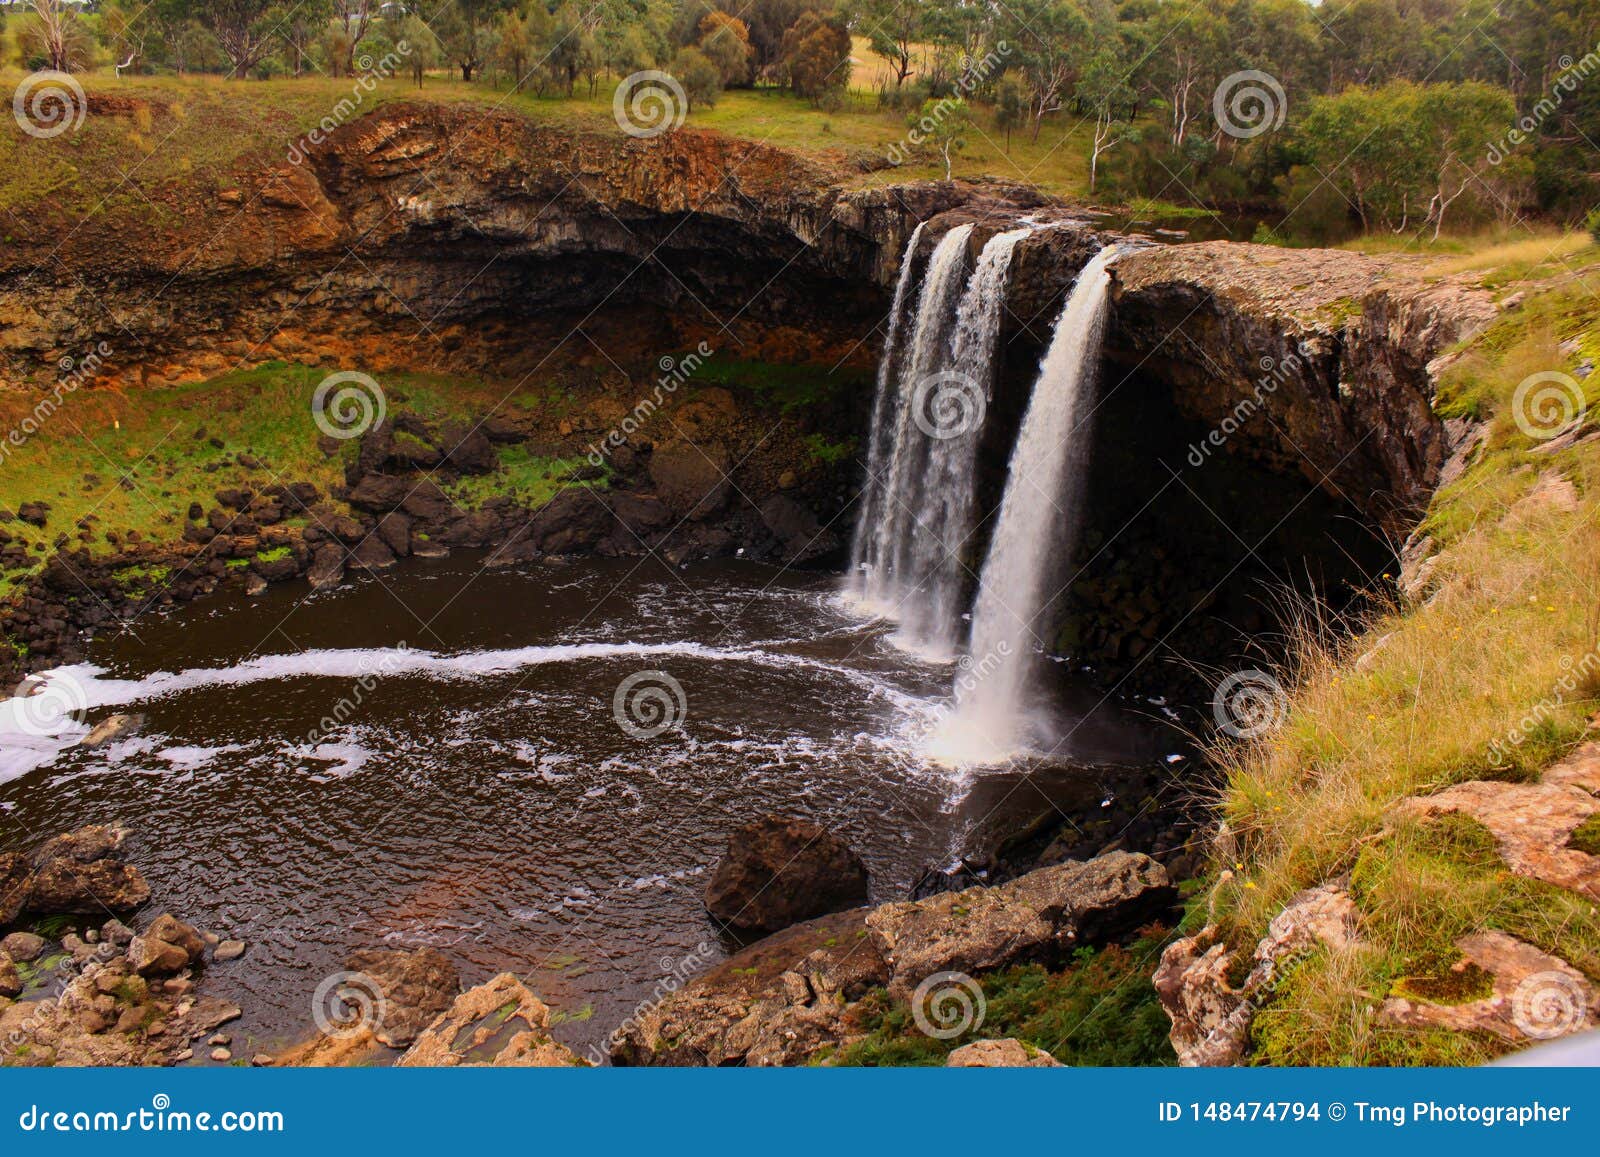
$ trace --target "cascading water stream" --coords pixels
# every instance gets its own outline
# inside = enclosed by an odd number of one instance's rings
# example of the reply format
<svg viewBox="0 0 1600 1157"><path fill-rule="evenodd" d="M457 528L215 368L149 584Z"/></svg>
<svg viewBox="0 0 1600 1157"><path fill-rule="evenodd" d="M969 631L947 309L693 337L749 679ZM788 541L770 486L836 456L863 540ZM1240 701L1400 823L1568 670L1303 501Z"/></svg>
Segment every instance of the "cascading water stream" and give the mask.
<svg viewBox="0 0 1600 1157"><path fill-rule="evenodd" d="M952 656L959 640L964 596L970 589L962 554L972 530L977 449L994 383L994 353L1004 311L1004 299L1013 255L1019 242L1034 230L1028 226L996 235L986 243L956 309L947 367L918 383L913 399L913 424L927 439L927 455L916 500L915 530L899 540L894 569L915 593L903 599L900 617L900 642L912 648L943 659Z"/></svg>
<svg viewBox="0 0 1600 1157"><path fill-rule="evenodd" d="M884 408L885 422L892 423L893 437L885 440L889 451L880 471L869 479L869 486L878 488L878 497L872 504L872 522L858 525L860 565L858 599L865 610L896 618L909 591L903 575L897 572L898 551L905 536L918 533L916 497L927 456L928 439L914 422L913 403L918 383L939 370L945 358L956 296L960 291L971 224L952 229L939 242L930 256L919 295L910 340L900 359L892 403Z"/></svg>
<svg viewBox="0 0 1600 1157"><path fill-rule="evenodd" d="M878 368L869 438L867 484L863 493L852 545L850 582L856 585L856 595L861 595L872 537L870 531L878 521L884 496L883 476L893 448L893 407L895 396L898 345L914 270L914 259L927 223L919 222L913 231L903 253L889 317L889 326Z"/></svg>
<svg viewBox="0 0 1600 1157"><path fill-rule="evenodd" d="M955 707L930 740L927 754L943 762L963 764L1000 762L1033 746L1028 677L1035 665L1036 637L1047 621L1053 563L1070 556L1077 538L1091 442L1090 425L1108 303L1109 267L1118 250L1112 246L1100 252L1080 274L1056 326L1014 448L994 535L982 570L972 618L969 665L957 679Z"/></svg>

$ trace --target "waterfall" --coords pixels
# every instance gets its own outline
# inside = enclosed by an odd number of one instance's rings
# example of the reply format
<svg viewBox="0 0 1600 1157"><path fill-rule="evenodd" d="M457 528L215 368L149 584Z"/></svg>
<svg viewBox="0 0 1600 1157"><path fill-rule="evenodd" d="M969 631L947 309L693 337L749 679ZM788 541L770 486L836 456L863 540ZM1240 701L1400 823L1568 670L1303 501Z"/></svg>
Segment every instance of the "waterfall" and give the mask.
<svg viewBox="0 0 1600 1157"><path fill-rule="evenodd" d="M865 610L897 618L902 602L911 594L896 566L905 537L923 532L918 523L917 495L930 441L914 419L914 399L919 384L939 371L946 359L954 305L965 267L966 249L972 227L969 223L950 230L939 242L930 257L918 297L910 339L899 359L898 374L880 375L880 390L887 394L893 384L892 398L880 398L882 422L870 435L874 447L881 438L886 454L868 480L869 491L877 491L871 502L865 503L857 531L859 584L855 595Z"/></svg>
<svg viewBox="0 0 1600 1157"><path fill-rule="evenodd" d="M964 597L970 589L964 555L973 520L976 455L994 379L994 353L1003 315L1005 290L1016 245L1033 230L1022 228L996 235L987 242L957 306L947 368L918 385L913 422L928 437L927 458L921 477L921 491L916 500L916 532L899 539L895 570L914 584L916 596L905 600L899 619L902 642L938 657L951 657L959 640Z"/></svg>
<svg viewBox="0 0 1600 1157"><path fill-rule="evenodd" d="M997 524L982 570L973 615L969 663L957 679L956 704L929 745L931 756L953 763L999 762L1026 749L1035 741L1029 721L1028 676L1035 664L1036 633L1049 625L1046 611L1056 595L1047 589L1057 574L1053 564L1070 558L1076 542L1087 472L1096 375L1100 359L1114 246L1099 252L1080 274L1058 320L1014 448Z"/></svg>
<svg viewBox="0 0 1600 1157"><path fill-rule="evenodd" d="M949 659L959 638L962 600L969 586L961 552L971 531L976 454L993 382L995 346L1003 315L1005 289L1015 248L1032 227L997 234L986 243L963 289L962 278L972 225L953 228L934 249L924 276L906 349L898 348L911 252L905 258L896 295L895 314L880 366L870 445L868 490L858 519L852 581L854 596L865 609L898 620L897 644L937 659Z"/></svg>
<svg viewBox="0 0 1600 1157"><path fill-rule="evenodd" d="M903 253L889 317L889 324L878 369L869 437L867 483L863 493L852 545L850 581L856 585L858 595L864 595L861 585L867 572L868 554L872 539L871 531L878 521L884 488L882 480L892 449L896 354L910 287L913 280L914 259L927 223L918 222Z"/></svg>

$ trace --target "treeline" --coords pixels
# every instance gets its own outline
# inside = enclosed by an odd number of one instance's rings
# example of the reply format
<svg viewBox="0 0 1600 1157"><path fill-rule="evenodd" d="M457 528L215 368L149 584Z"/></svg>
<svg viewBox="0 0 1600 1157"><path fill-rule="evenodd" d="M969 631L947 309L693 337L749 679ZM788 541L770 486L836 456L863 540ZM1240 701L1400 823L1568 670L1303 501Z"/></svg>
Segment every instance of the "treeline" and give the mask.
<svg viewBox="0 0 1600 1157"><path fill-rule="evenodd" d="M1221 207L1276 207L1293 211L1297 232L1336 231L1353 219L1370 229L1408 230L1543 215L1579 219L1600 200L1600 0L1344 0L1315 7L1303 0L420 0L104 0L80 6L61 0L28 0L7 6L16 61L28 68L112 68L122 72L211 72L242 77L355 73L383 61L420 79L431 70L546 94L596 90L603 81L652 68L672 73L693 104L711 103L728 87L784 86L825 109L841 105L852 76L870 66L879 105L910 113L914 139L949 155L980 129L1003 143L1082 125L1093 191L1106 198L1144 196Z"/></svg>

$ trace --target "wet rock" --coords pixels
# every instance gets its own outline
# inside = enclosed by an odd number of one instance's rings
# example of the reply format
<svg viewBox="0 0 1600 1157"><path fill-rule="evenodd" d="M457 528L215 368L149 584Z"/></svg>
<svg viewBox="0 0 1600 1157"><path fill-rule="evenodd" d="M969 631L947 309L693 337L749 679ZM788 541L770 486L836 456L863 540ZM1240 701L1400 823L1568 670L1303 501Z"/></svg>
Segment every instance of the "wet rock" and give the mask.
<svg viewBox="0 0 1600 1157"><path fill-rule="evenodd" d="M312 561L307 573L307 579L313 591L339 585L344 579L346 554L343 548L334 543L324 543L317 547L313 555Z"/></svg>
<svg viewBox="0 0 1600 1157"><path fill-rule="evenodd" d="M859 857L840 839L812 821L768 815L743 826L731 834L727 850L713 872L705 892L706 906L713 916L732 928L777 931L806 919L868 903L868 874Z"/></svg>
<svg viewBox="0 0 1600 1157"><path fill-rule="evenodd" d="M371 989L379 998L371 1030L378 1041L391 1047L403 1047L411 1043L423 1029L450 1004L460 988L459 974L448 959L434 949L424 948L413 951L366 950L355 953L346 962L346 969L367 979L360 984Z"/></svg>
<svg viewBox="0 0 1600 1157"><path fill-rule="evenodd" d="M224 1047L217 1047L210 1050L209 1056L212 1061L219 1062L226 1062L232 1060L232 1054L230 1050Z"/></svg>
<svg viewBox="0 0 1600 1157"><path fill-rule="evenodd" d="M135 933L117 918L111 918L101 927L101 934L103 941L118 947L125 947L131 940Z"/></svg>
<svg viewBox="0 0 1600 1157"><path fill-rule="evenodd" d="M12 853L0 854L0 928L13 923L22 912L27 899L32 872L24 856Z"/></svg>
<svg viewBox="0 0 1600 1157"><path fill-rule="evenodd" d="M763 522L781 544L781 559L787 565L803 565L838 549L840 544L838 536L823 526L814 513L786 495L774 494L761 504L759 512Z"/></svg>
<svg viewBox="0 0 1600 1157"><path fill-rule="evenodd" d="M43 937L29 932L16 931L0 939L0 950L17 962L30 962L36 960L43 952L48 943Z"/></svg>
<svg viewBox="0 0 1600 1157"><path fill-rule="evenodd" d="M381 570L394 566L397 561L395 554L383 540L374 535L363 538L351 551L348 560L348 565L368 570Z"/></svg>
<svg viewBox="0 0 1600 1157"><path fill-rule="evenodd" d="M109 857L86 863L73 861L67 858L53 859L35 871L29 881L25 910L50 914L100 915L107 911L124 912L137 908L149 899L150 891L138 868Z"/></svg>
<svg viewBox="0 0 1600 1157"><path fill-rule="evenodd" d="M243 955L246 949L245 942L238 940L223 940L213 950L213 959L220 962L225 962L237 959Z"/></svg>
<svg viewBox="0 0 1600 1157"><path fill-rule="evenodd" d="M143 935L136 935L128 945L127 956L135 971L144 976L168 975L179 971L200 959L205 948L198 931L167 913L157 917Z"/></svg>
<svg viewBox="0 0 1600 1157"><path fill-rule="evenodd" d="M946 893L921 901L882 905L867 916L866 927L891 970L890 994L903 997L923 979L940 971L957 971L973 974L1028 961L1059 966L1080 946L1117 938L1169 912L1177 895L1161 865L1141 854L1117 852L1085 862L1070 862L1032 872L1006 884Z"/></svg>
<svg viewBox="0 0 1600 1157"><path fill-rule="evenodd" d="M21 994L24 987L17 968L11 956L3 950L0 950L0 998L14 998Z"/></svg>
<svg viewBox="0 0 1600 1157"><path fill-rule="evenodd" d="M90 749L99 747L113 740L135 734L142 726L145 719L144 715L135 713L127 714L112 714L97 724L78 742L78 746Z"/></svg>
<svg viewBox="0 0 1600 1157"><path fill-rule="evenodd" d="M91 863L102 859L119 857L127 834L125 829L112 825L90 825L50 838L29 856L30 863L37 869L59 862Z"/></svg>
<svg viewBox="0 0 1600 1157"><path fill-rule="evenodd" d="M946 1068L975 1067L1023 1068L1030 1067L1064 1067L1049 1052L1013 1038L977 1041L952 1051L947 1057Z"/></svg>
<svg viewBox="0 0 1600 1157"><path fill-rule="evenodd" d="M426 1028L396 1064L401 1067L491 1066L498 1067L569 1067L583 1064L570 1050L549 1037L549 1008L511 973L504 973L457 996L444 1014Z"/></svg>
<svg viewBox="0 0 1600 1157"><path fill-rule="evenodd" d="M857 1003L874 988L888 985L891 995L907 992L932 973L952 969L977 972L1027 959L1050 960L1123 930L1124 924L1164 913L1174 897L1159 866L1145 858L1120 853L1107 865L1066 864L1034 872L997 887L832 914L798 924L748 947L636 1015L613 1033L609 1047L613 1063L631 1065L794 1065L810 1063L866 1034ZM967 919L958 909L974 915L977 927L970 933L957 927ZM1002 928L1011 928L1021 943L1005 943Z"/></svg>
<svg viewBox="0 0 1600 1157"><path fill-rule="evenodd" d="M396 557L404 558L411 553L411 537L412 519L403 513L394 512L384 515L379 521L377 527L377 535Z"/></svg>

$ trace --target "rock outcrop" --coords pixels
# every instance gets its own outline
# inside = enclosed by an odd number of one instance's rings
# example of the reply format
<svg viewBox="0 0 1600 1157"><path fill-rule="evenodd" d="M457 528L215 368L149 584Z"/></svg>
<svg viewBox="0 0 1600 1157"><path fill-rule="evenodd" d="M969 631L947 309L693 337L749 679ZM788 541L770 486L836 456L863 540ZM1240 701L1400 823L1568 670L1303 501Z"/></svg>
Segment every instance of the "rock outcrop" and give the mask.
<svg viewBox="0 0 1600 1157"><path fill-rule="evenodd" d="M401 1067L446 1067L467 1066L518 1067L576 1067L585 1063L563 1045L553 1040L549 1033L549 1008L511 973L504 973L461 994L426 1028L396 1064Z"/></svg>
<svg viewBox="0 0 1600 1157"><path fill-rule="evenodd" d="M613 1063L632 1065L791 1065L808 1063L862 1035L856 1004L875 988L887 988L891 997L903 999L926 980L948 973L978 974L1026 961L1059 966L1076 948L1115 939L1169 910L1176 896L1162 868L1144 856L1118 852L1084 863L1072 862L1038 870L1006 884L829 915L793 926L744 950L626 1023L611 1042Z"/></svg>
<svg viewBox="0 0 1600 1157"><path fill-rule="evenodd" d="M1229 979L1238 967L1234 954L1212 925L1167 946L1153 979L1157 994L1172 1023L1170 1040L1182 1066L1218 1066L1238 1064L1245 1055L1250 1027L1257 1009L1272 999L1278 978L1295 958L1320 945L1339 952L1356 944L1359 912L1345 888L1330 883L1300 893L1275 917L1254 951L1244 980L1236 986Z"/></svg>
<svg viewBox="0 0 1600 1157"><path fill-rule="evenodd" d="M779 931L800 921L865 904L868 898L868 875L860 859L845 842L817 824L801 819L766 815L732 832L727 850L715 868L706 888L706 905L712 916L727 926L743 930Z"/></svg>
<svg viewBox="0 0 1600 1157"><path fill-rule="evenodd" d="M1437 362L1453 345L1484 329L1498 313L1491 294L1463 279L1426 279L1419 260L1223 242L1141 248L1115 262L1109 355L1172 385L1172 399L1184 413L1218 432L1228 453L1243 455L1346 499L1377 524L1404 533L1438 483L1445 464L1469 431L1449 425L1432 411Z"/></svg>

